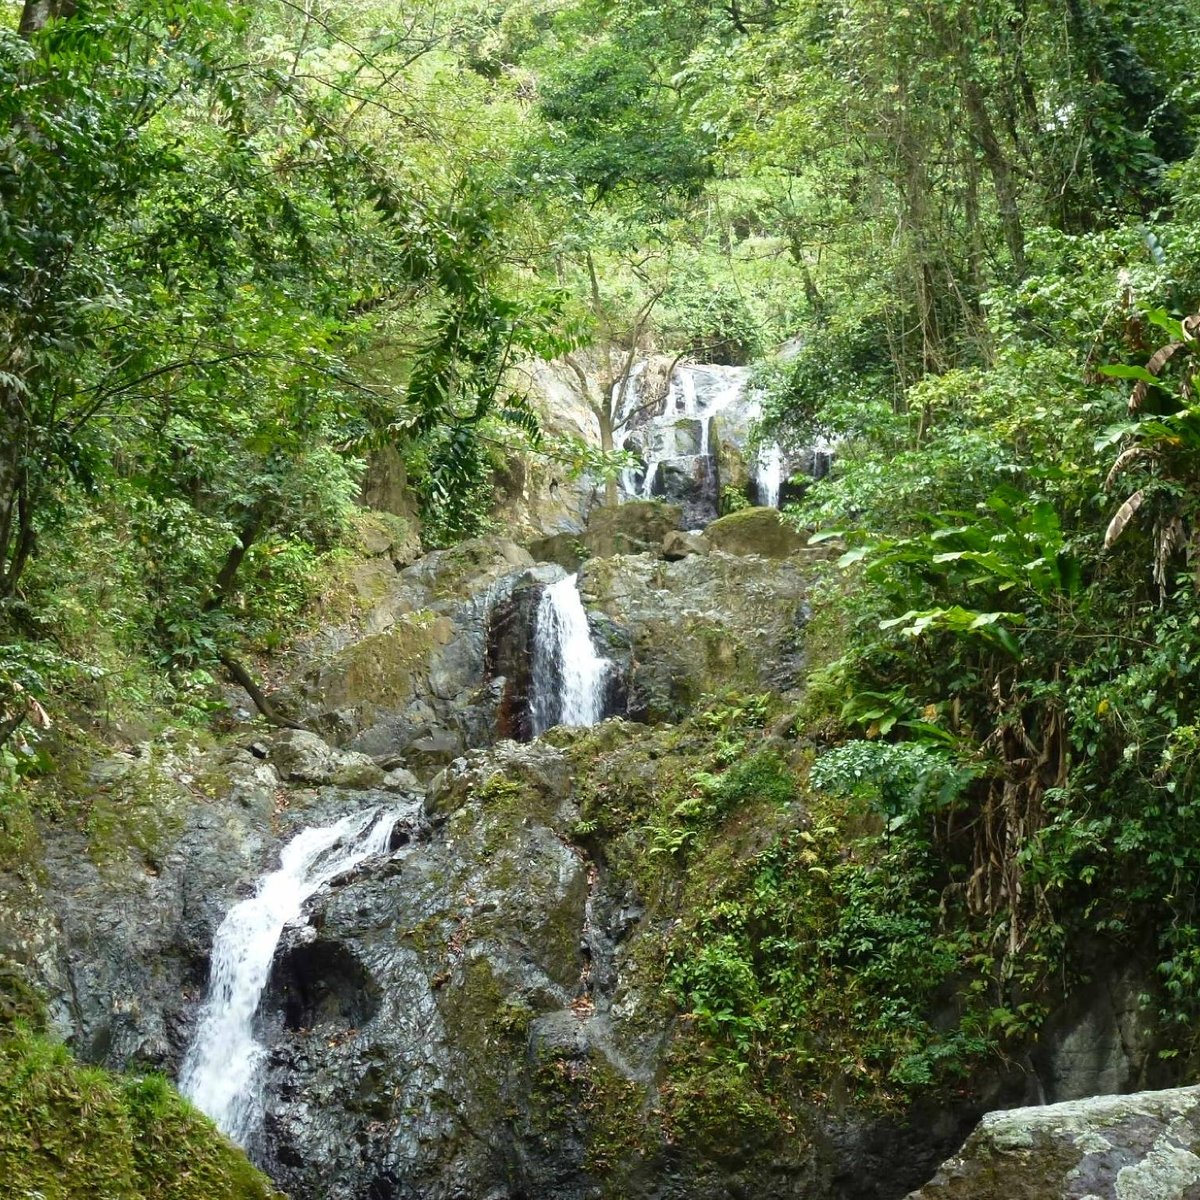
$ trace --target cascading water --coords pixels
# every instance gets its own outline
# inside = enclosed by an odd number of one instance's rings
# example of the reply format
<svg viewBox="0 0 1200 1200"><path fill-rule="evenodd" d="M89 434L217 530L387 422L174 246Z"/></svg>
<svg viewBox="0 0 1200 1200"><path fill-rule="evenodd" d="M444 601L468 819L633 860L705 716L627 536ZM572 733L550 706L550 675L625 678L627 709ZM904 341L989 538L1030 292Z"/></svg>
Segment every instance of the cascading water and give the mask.
<svg viewBox="0 0 1200 1200"><path fill-rule="evenodd" d="M755 466L755 478L758 491L758 504L775 508L779 508L782 485L783 461L782 451L778 443L773 442L765 444L760 448Z"/></svg>
<svg viewBox="0 0 1200 1200"><path fill-rule="evenodd" d="M180 1090L235 1141L245 1146L259 1128L262 1116L261 1069L266 1050L254 1036L254 1019L283 927L300 915L305 901L326 883L370 857L386 851L400 811L373 809L347 816L334 825L304 829L282 851L280 868L260 879L255 896L232 907L219 927L213 946L209 989L195 1036L180 1072Z"/></svg>
<svg viewBox="0 0 1200 1200"><path fill-rule="evenodd" d="M595 724L603 717L605 687L612 663L595 652L586 614L578 588L578 576L572 575L545 588L539 602L534 633L530 709L532 732L535 737L554 725L587 726Z"/></svg>

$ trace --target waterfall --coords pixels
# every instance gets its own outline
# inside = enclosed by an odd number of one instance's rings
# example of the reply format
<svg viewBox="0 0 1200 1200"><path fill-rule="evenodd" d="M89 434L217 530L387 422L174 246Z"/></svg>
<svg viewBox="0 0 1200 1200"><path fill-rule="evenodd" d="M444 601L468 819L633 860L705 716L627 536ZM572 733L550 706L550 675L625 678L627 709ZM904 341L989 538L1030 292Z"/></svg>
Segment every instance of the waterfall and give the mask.
<svg viewBox="0 0 1200 1200"><path fill-rule="evenodd" d="M577 582L577 574L545 587L539 602L534 633L530 709L533 735L537 736L553 725L587 726L597 723L603 716L605 684L612 662L596 654Z"/></svg>
<svg viewBox="0 0 1200 1200"><path fill-rule="evenodd" d="M766 507L779 508L782 482L782 452L778 443L772 442L762 446L758 453L754 472L758 490L758 502Z"/></svg>
<svg viewBox="0 0 1200 1200"><path fill-rule="evenodd" d="M286 925L300 916L305 901L327 882L387 848L399 811L374 809L353 814L332 825L305 829L283 848L279 869L261 878L254 896L232 907L217 931L212 953L209 988L196 1032L180 1073L180 1090L234 1140L243 1146L256 1133L262 1118L261 1067L267 1050L254 1037L254 1019L281 933Z"/></svg>

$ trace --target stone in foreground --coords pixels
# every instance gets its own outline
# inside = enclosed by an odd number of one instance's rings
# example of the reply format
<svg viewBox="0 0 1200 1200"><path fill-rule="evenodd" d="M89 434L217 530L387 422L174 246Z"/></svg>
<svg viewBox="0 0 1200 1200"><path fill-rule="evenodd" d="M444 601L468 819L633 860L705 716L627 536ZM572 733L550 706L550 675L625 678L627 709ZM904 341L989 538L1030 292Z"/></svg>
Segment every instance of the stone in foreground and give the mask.
<svg viewBox="0 0 1200 1200"><path fill-rule="evenodd" d="M985 1116L957 1156L946 1161L932 1181L907 1200L1199 1200L1200 1189L1200 1086L1119 1096L1104 1096L1052 1105L995 1112Z"/></svg>

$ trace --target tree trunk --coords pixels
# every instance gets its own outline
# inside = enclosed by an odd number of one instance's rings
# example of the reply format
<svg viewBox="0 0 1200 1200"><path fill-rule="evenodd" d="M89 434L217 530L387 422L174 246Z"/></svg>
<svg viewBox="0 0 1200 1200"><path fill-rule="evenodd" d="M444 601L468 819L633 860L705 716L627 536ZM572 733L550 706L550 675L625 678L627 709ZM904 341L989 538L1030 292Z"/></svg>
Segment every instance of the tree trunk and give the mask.
<svg viewBox="0 0 1200 1200"><path fill-rule="evenodd" d="M612 404L597 406L596 413L600 428L601 450L606 453L610 453L615 449ZM616 506L619 502L619 492L617 480L613 476L605 479L605 506Z"/></svg>
<svg viewBox="0 0 1200 1200"><path fill-rule="evenodd" d="M1027 273L1024 233L1020 215L1018 196L1011 168L998 139L980 84L969 74L970 67L964 55L960 55L961 89L975 139L978 143L991 176L996 195L1003 236L1012 260L1016 279L1023 280Z"/></svg>
<svg viewBox="0 0 1200 1200"><path fill-rule="evenodd" d="M0 601L14 595L22 573L34 549L33 506L29 491L28 457L30 451L27 425L20 413L22 406L19 398L7 390L0 391Z"/></svg>
<svg viewBox="0 0 1200 1200"><path fill-rule="evenodd" d="M20 36L28 38L43 28L52 20L69 17L75 13L77 8L76 0L25 0L18 28Z"/></svg>

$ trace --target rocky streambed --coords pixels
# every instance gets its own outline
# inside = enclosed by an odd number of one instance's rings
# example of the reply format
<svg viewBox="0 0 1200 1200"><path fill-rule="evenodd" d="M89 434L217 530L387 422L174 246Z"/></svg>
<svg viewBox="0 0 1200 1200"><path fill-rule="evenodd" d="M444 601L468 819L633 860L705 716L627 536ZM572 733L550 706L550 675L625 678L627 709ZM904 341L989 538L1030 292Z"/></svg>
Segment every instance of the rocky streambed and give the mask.
<svg viewBox="0 0 1200 1200"><path fill-rule="evenodd" d="M197 1030L217 927L299 832L369 810L402 812L379 847L316 890L281 936L258 1008L257 1036L264 1048L261 1122L250 1149L293 1200L381 1200L794 1197L890 1200L922 1186L986 1110L1153 1082L1153 1047L1136 1020L1137 978L1116 973L1073 995L1041 1043L1009 1061L984 1063L968 1084L909 1103L859 1103L837 1064L797 1053L798 1040L779 1029L775 1061L723 1034L720 1011L697 1014L694 966L773 861L794 864L824 835L802 783L813 745L797 717L811 553L769 517L751 514L684 544L669 505L623 505L620 525L591 527L581 564L561 542L532 553L506 540L480 540L372 574L368 604L355 624L329 630L297 656L280 701L316 732L248 730L215 747L163 743L93 765L86 781L91 813L83 829L47 821L29 841L27 864L0 878L0 954L49 1001L50 1019L82 1058L119 1069L156 1068L176 1077ZM1194 1196L1192 1092L1185 1090L1110 1117L1088 1107L986 1125L920 1196ZM596 647L616 665L609 720L591 729L558 729L531 743L521 710L530 614L542 589L576 568ZM797 923L794 946L819 945L821 928Z"/></svg>

